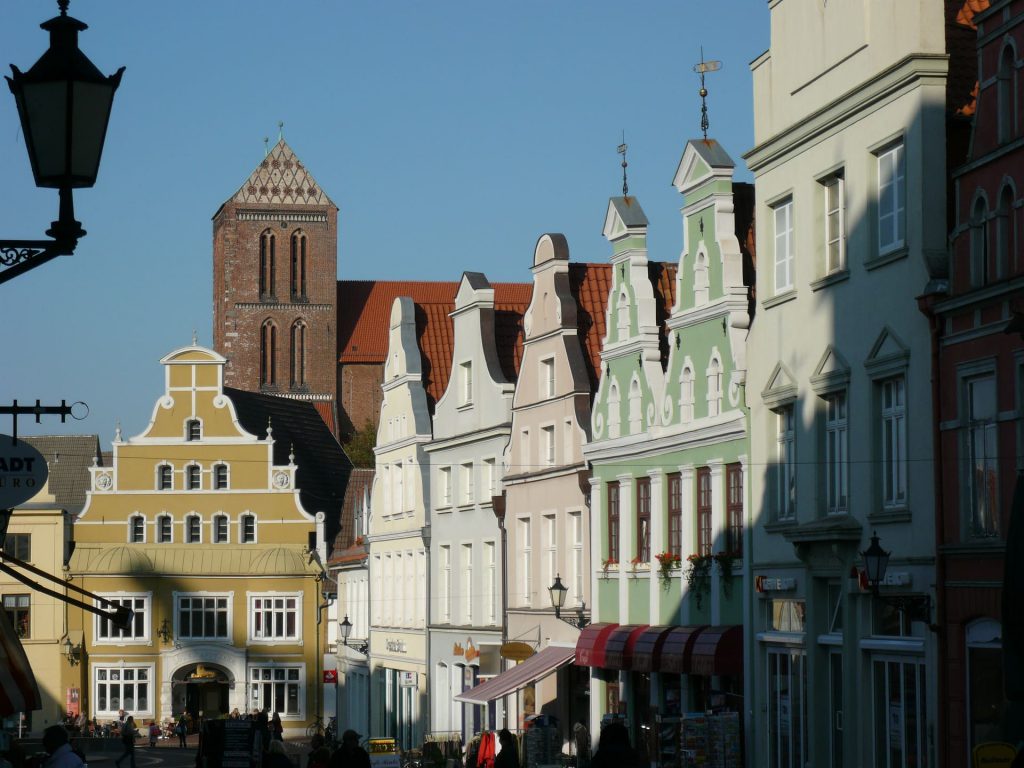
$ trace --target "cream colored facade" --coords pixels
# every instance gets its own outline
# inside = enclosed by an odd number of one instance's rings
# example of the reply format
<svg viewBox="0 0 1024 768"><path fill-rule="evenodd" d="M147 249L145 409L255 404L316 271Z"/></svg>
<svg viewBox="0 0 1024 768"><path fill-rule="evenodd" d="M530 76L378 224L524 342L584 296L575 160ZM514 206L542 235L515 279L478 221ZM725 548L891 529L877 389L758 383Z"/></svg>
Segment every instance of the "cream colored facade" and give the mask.
<svg viewBox="0 0 1024 768"><path fill-rule="evenodd" d="M166 390L157 401L149 425L138 437L114 439L112 466L92 468L89 498L75 525L76 547L69 564L73 582L102 596L130 605L136 612L130 631L121 632L104 620L77 609L69 609L69 627L83 635L83 708L91 718L113 720L121 707L141 721L172 718L185 709L205 717L260 708L280 712L287 733L302 734L315 715L319 669L317 616L321 570L318 553L324 513L303 508L296 482L294 454L287 463L275 463L272 424L263 438L241 427L237 405L223 389L224 358L208 349L192 345L163 357Z"/></svg>

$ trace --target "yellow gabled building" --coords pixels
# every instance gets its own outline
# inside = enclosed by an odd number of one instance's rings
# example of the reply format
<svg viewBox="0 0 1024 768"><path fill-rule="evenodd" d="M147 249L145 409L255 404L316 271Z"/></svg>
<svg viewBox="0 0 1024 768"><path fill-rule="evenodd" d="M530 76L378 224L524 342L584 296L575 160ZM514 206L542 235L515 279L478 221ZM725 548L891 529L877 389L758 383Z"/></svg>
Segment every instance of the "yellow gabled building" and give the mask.
<svg viewBox="0 0 1024 768"><path fill-rule="evenodd" d="M93 467L87 504L74 525L75 548L68 567L73 583L136 611L128 631L79 609L69 609L69 627L82 635L83 711L102 722L115 719L122 708L140 722L152 719L166 721L184 711L207 718L256 708L280 713L287 732L302 733L313 722L323 698L319 683L324 647L319 618L327 522L337 520L350 464L312 404L223 387L224 357L194 344L163 357L165 389L143 434L127 439L115 436L111 467Z"/></svg>

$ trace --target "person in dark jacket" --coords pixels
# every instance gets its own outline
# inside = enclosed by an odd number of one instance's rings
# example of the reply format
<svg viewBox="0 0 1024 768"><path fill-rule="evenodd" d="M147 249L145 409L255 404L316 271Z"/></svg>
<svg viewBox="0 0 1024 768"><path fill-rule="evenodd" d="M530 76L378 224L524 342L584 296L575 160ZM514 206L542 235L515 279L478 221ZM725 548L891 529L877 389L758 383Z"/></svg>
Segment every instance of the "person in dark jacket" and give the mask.
<svg viewBox="0 0 1024 768"><path fill-rule="evenodd" d="M359 745L360 735L355 730L349 729L343 732L341 746L331 755L329 768L370 768L371 764L368 752Z"/></svg>
<svg viewBox="0 0 1024 768"><path fill-rule="evenodd" d="M613 722L606 726L601 733L598 748L594 754L590 764L591 768L642 768L642 763L639 756L630 745L628 732L624 724L617 722Z"/></svg>
<svg viewBox="0 0 1024 768"><path fill-rule="evenodd" d="M501 729L498 733L498 740L501 747L494 760L494 768L520 768L520 764L516 739L511 732L506 729Z"/></svg>

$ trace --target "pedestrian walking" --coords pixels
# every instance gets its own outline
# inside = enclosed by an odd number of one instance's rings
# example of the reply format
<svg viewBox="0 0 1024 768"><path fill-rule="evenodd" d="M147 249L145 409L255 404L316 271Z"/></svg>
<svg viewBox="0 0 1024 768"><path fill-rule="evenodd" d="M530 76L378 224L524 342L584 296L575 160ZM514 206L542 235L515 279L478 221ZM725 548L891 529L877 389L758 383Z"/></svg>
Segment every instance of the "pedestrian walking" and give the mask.
<svg viewBox="0 0 1024 768"><path fill-rule="evenodd" d="M329 768L370 768L371 764L368 753L358 744L361 737L355 730L349 729L343 732L341 746L331 755Z"/></svg>
<svg viewBox="0 0 1024 768"><path fill-rule="evenodd" d="M280 716L278 712L275 712L270 723L271 738L272 740L283 741L283 724Z"/></svg>
<svg viewBox="0 0 1024 768"><path fill-rule="evenodd" d="M187 748L187 742L186 738L187 734L187 723L185 714L184 712L179 715L177 723L175 727L175 731L179 739L179 748Z"/></svg>
<svg viewBox="0 0 1024 768"><path fill-rule="evenodd" d="M130 768L136 768L136 763L134 751L135 747L135 741L138 733L133 716L128 715L121 729L121 740L124 747L124 752L114 762L120 768L122 762L125 758L129 759Z"/></svg>
<svg viewBox="0 0 1024 768"><path fill-rule="evenodd" d="M160 738L160 727L154 719L149 724L149 745L151 749L156 746L156 740Z"/></svg>

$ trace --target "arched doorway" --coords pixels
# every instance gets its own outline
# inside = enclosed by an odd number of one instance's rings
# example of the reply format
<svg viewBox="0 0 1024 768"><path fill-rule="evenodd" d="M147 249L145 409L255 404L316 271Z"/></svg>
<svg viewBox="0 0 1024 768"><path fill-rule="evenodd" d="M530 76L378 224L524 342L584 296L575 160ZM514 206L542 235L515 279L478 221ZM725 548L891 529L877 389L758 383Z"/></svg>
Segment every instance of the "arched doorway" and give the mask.
<svg viewBox="0 0 1024 768"><path fill-rule="evenodd" d="M216 718L229 713L229 692L235 685L234 678L230 672L219 665L201 662L180 667L172 676L173 696L173 707L176 715L184 710L191 715L193 723L198 723L202 719Z"/></svg>

